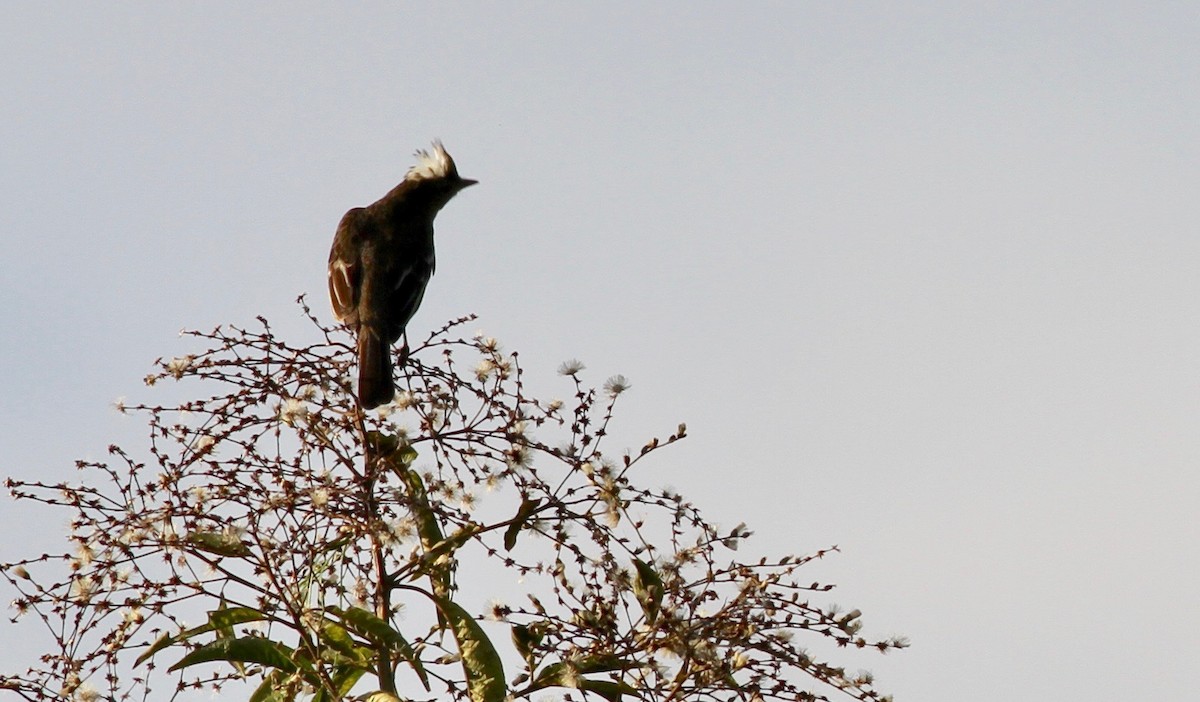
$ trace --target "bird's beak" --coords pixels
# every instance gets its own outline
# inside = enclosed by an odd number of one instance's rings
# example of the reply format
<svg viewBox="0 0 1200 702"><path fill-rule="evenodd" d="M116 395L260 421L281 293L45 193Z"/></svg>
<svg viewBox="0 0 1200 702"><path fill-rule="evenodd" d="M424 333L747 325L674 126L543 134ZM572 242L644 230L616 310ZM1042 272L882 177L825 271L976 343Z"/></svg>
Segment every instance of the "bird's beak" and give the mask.
<svg viewBox="0 0 1200 702"><path fill-rule="evenodd" d="M460 188L465 188L477 184L479 181L471 179L464 179L460 178Z"/></svg>

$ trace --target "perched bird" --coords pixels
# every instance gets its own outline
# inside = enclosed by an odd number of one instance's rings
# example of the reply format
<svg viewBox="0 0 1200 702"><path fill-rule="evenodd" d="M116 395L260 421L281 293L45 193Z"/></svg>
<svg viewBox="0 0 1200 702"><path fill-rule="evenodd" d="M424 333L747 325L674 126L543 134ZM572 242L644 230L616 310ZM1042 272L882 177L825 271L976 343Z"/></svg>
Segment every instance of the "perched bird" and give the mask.
<svg viewBox="0 0 1200 702"><path fill-rule="evenodd" d="M334 317L356 331L359 369L358 394L361 406L368 410L390 401L394 394L391 345L404 335L406 326L420 305L428 282L435 270L433 219L454 195L478 181L460 178L455 163L440 142L434 142L432 151L418 150L416 164L407 172L402 182L372 205L350 209L340 221L329 256L328 281Z"/></svg>

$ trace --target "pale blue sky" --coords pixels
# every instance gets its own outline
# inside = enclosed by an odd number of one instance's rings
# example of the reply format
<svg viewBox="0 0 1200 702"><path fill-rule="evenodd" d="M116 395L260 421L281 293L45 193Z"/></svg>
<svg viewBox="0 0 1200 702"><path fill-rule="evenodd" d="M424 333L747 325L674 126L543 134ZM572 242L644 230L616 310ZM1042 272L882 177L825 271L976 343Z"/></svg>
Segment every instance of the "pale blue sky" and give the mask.
<svg viewBox="0 0 1200 702"><path fill-rule="evenodd" d="M480 179L439 218L439 269L413 325L424 330L467 312L521 356L534 387L561 394L556 365L578 356L596 383L621 372L634 383L619 414L618 435L631 446L687 420L692 438L660 455L646 481L674 485L728 526L745 519L758 534L746 547L772 554L840 545L844 554L814 567L814 577L840 583L832 600L865 610L866 634L910 636L910 651L859 659L898 700L1190 699L1197 655L1200 473L1200 197L1200 11L1194 3L1033 3L967 9L962 3L593 4L419 4L11 3L0 9L0 281L6 313L0 355L8 379L0 424L4 474L70 479L75 457L99 457L111 440L138 447L141 427L109 409L117 396L149 397L140 382L154 357L188 352L177 330L269 316L283 332L301 328L292 300L303 292L325 313L324 266L334 227L345 209L375 200L403 176L415 149L440 136L466 176ZM50 545L63 526L3 500L4 557L32 542ZM0 625L4 662L26 648L26 634Z"/></svg>

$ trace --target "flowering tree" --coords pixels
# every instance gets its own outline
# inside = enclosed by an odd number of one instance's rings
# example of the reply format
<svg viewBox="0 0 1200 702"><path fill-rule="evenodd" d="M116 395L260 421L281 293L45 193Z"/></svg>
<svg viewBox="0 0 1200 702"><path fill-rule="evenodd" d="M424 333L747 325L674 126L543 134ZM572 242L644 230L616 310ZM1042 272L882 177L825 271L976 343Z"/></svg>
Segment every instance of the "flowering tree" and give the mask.
<svg viewBox="0 0 1200 702"><path fill-rule="evenodd" d="M121 406L149 422L149 451L136 455L112 445L108 461L77 463L87 478L79 484L7 481L13 496L70 511L72 553L21 558L0 567L15 591L17 617L40 619L54 643L36 668L0 675L0 687L26 700L172 699L246 680L251 701L370 699L502 702L556 689L563 698L742 701L823 699L837 689L860 701L881 699L867 674L853 675L804 651L801 638L884 651L905 645L898 639L871 641L859 636L860 614L810 605L809 597L831 586L799 581L797 570L827 552L744 563L732 558L746 527L720 532L678 493L640 488L633 479L640 462L686 435L685 427L632 453L607 454L604 440L625 379L613 377L600 392L583 384L580 363L563 364L573 394L568 402L538 400L526 393L517 354L503 352L493 339L458 336L468 317L448 324L411 351L396 402L371 414L359 410L350 386L355 344L344 329L323 326L300 301L320 340L298 347L275 335L265 318L254 329L233 327L190 333L203 350L160 363L146 383L179 380L187 402ZM518 601L474 611L462 591L502 581L522 583Z"/></svg>

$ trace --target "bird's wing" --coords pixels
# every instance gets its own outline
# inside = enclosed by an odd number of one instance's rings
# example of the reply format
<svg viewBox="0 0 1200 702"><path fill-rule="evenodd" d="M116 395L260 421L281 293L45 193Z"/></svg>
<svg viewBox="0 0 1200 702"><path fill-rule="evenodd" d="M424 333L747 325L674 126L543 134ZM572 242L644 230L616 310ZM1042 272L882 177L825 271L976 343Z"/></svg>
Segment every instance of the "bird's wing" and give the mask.
<svg viewBox="0 0 1200 702"><path fill-rule="evenodd" d="M433 257L430 255L408 261L406 265L398 271L394 287L390 294L389 313L391 323L388 330L389 341L395 342L403 332L423 300L425 289L433 273Z"/></svg>
<svg viewBox="0 0 1200 702"><path fill-rule="evenodd" d="M361 283L361 259L363 240L363 231L362 208L355 208L346 213L339 224L330 253L328 268L328 282L331 305L335 316L339 321L349 324L357 324L357 307Z"/></svg>

